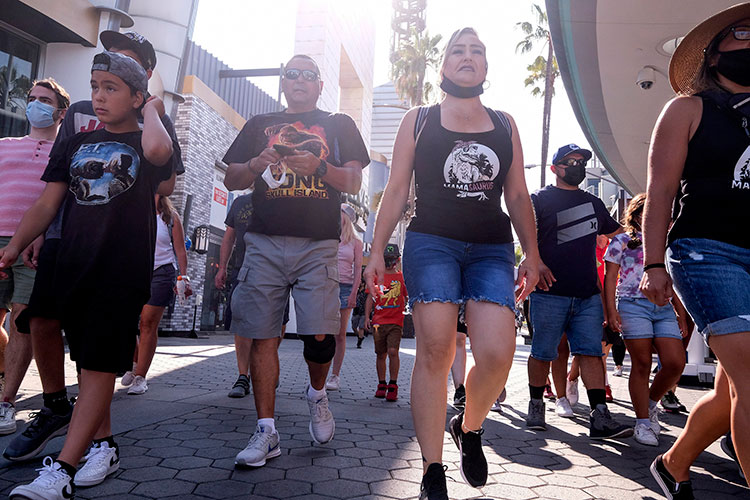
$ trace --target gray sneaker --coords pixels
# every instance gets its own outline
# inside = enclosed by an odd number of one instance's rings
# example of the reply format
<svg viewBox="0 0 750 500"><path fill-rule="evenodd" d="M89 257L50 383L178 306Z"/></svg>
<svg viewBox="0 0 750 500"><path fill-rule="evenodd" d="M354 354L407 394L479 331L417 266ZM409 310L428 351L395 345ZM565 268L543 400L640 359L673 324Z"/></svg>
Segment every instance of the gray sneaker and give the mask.
<svg viewBox="0 0 750 500"><path fill-rule="evenodd" d="M309 426L310 435L317 444L323 444L328 442L333 438L335 430L335 422L332 414L328 406L328 399L327 395L323 395L319 400L309 399L307 389L305 395L309 408L311 420Z"/></svg>
<svg viewBox="0 0 750 500"><path fill-rule="evenodd" d="M255 432L244 449L235 457L235 465L246 467L260 467L266 464L267 459L274 458L281 455L279 443L279 435L277 431L269 432L268 429L258 425Z"/></svg>
<svg viewBox="0 0 750 500"><path fill-rule="evenodd" d="M244 397L249 394L250 390L250 382L247 375L241 374L238 378L229 392L227 397L234 398L240 398Z"/></svg>
<svg viewBox="0 0 750 500"><path fill-rule="evenodd" d="M601 439L625 437L629 437L633 435L634 431L633 427L620 424L613 419L606 405L599 404L590 414L590 439Z"/></svg>
<svg viewBox="0 0 750 500"><path fill-rule="evenodd" d="M526 419L526 426L530 429L535 430L546 431L545 412L545 402L542 400L531 399L529 402L528 413Z"/></svg>

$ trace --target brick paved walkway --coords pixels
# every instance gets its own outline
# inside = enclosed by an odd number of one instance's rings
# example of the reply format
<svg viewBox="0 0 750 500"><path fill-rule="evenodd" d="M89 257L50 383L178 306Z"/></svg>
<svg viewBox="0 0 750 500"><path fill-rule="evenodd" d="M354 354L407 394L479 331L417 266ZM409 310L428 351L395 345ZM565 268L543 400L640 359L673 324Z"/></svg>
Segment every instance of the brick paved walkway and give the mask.
<svg viewBox="0 0 750 500"><path fill-rule="evenodd" d="M78 490L78 498L137 499L224 499L335 499L416 498L422 469L408 404L409 382L415 346L414 339L402 343L401 398L396 404L374 399L374 356L370 337L361 350L354 349L355 339L350 338L340 391L329 395L337 424L335 439L322 447L313 445L308 434L308 411L303 395L307 382L301 341L285 340L280 349L282 371L277 402L277 427L281 436L282 456L255 470L234 470L233 460L254 430L256 420L251 398L231 399L225 395L237 376L231 336L215 335L208 339L162 339L150 374L148 394L128 397L119 385L113 404L113 426L121 451L121 469L100 486ZM548 432L538 433L523 428L527 401L526 361L529 347L519 344L510 378L504 414L491 414L485 426L484 440L490 475L489 483L480 490L465 485L457 469L458 454L446 433L444 458L448 468L448 486L451 499L652 499L663 498L647 470L652 458L671 444L685 423L685 416L664 415L665 427L658 450L640 445L633 440L594 442L588 440L586 406L576 406L577 418L568 420L555 417L553 405L548 404ZM742 486L736 469L715 443L701 456L692 473L697 499L716 500L750 497L750 491ZM0 492L6 495L16 483L33 480L42 457L26 464L11 464L0 458ZM19 419L25 421L42 404L36 370L32 367L24 383L19 404ZM610 377L616 400L610 407L617 418L632 425L634 418L627 391L627 378ZM680 397L690 408L704 391L699 389L680 389ZM60 437L49 444L45 452L56 455L63 443ZM75 383L74 370L68 366L69 383ZM3 449L12 436L0 438ZM456 413L449 407L448 417Z"/></svg>

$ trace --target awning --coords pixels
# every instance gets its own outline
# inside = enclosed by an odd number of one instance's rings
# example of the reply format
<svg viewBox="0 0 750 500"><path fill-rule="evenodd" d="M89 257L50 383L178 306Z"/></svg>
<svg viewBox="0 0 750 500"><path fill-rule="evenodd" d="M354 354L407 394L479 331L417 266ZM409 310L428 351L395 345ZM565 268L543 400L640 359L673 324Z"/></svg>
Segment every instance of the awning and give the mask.
<svg viewBox="0 0 750 500"><path fill-rule="evenodd" d="M2 0L2 9L0 18L4 22L36 38L48 43L58 42L79 44L90 47L96 46L100 16L96 8L87 0L66 0L62 1L36 0Z"/></svg>

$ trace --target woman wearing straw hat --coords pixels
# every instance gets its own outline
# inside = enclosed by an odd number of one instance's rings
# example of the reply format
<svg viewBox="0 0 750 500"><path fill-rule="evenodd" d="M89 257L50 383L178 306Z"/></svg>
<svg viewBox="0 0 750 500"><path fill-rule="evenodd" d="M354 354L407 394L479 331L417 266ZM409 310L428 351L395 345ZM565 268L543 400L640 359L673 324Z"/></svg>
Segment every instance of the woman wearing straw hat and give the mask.
<svg viewBox="0 0 750 500"><path fill-rule="evenodd" d="M670 83L678 95L665 106L653 133L649 158L647 199L644 217L644 276L640 286L644 295L657 305L665 305L672 294L672 278L675 289L720 362L714 389L696 404L681 435L669 451L655 458L651 471L668 499L693 499L688 469L702 450L727 431L731 423L737 456L747 471L750 467L750 363L750 273L750 107L750 3L743 3L725 10L705 20L689 32L677 48L670 62ZM674 195L678 196L677 216L671 229L667 232Z"/></svg>

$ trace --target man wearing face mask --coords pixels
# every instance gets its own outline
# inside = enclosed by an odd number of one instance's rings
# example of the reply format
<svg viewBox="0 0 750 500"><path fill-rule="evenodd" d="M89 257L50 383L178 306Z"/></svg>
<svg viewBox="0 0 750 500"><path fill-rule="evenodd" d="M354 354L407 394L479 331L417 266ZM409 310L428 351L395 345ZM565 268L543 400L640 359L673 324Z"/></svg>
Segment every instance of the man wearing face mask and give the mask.
<svg viewBox="0 0 750 500"><path fill-rule="evenodd" d="M57 135L60 124L70 104L70 96L52 77L33 82L27 98L26 116L30 124L30 134L21 138L11 137L0 139L0 175L3 179L0 191L0 247L6 246L13 235L24 213L40 196L46 184L40 180L48 161L50 151ZM35 267L43 237L32 243L9 271L9 278L0 281L0 354L0 386L3 386L5 369L12 370L19 364L17 360L23 357L26 351L30 357L31 346L28 340L20 337L15 325L15 318L28 306L36 274ZM5 418L9 412L14 416L11 402L2 401L0 405L0 436L16 431L15 418ZM11 310L10 336L1 328L6 313Z"/></svg>
<svg viewBox="0 0 750 500"><path fill-rule="evenodd" d="M531 195L536 215L539 251L543 262L536 291L530 295L530 317L534 332L528 366L530 397L529 409L526 424L531 429L546 430L543 394L550 363L557 358L559 344L563 333L567 333L571 354L580 356L582 378L586 386L590 405L590 438L598 439L632 436L632 428L617 423L611 416L605 402L605 383L601 365L601 341L604 316L596 265L596 236L603 233L610 238L623 231L621 226L610 216L601 200L577 187L586 177L585 167L592 153L573 144L562 146L554 155L551 168L556 177L556 184L546 186ZM558 388L558 397L568 405L564 416L573 416L563 388Z"/></svg>

